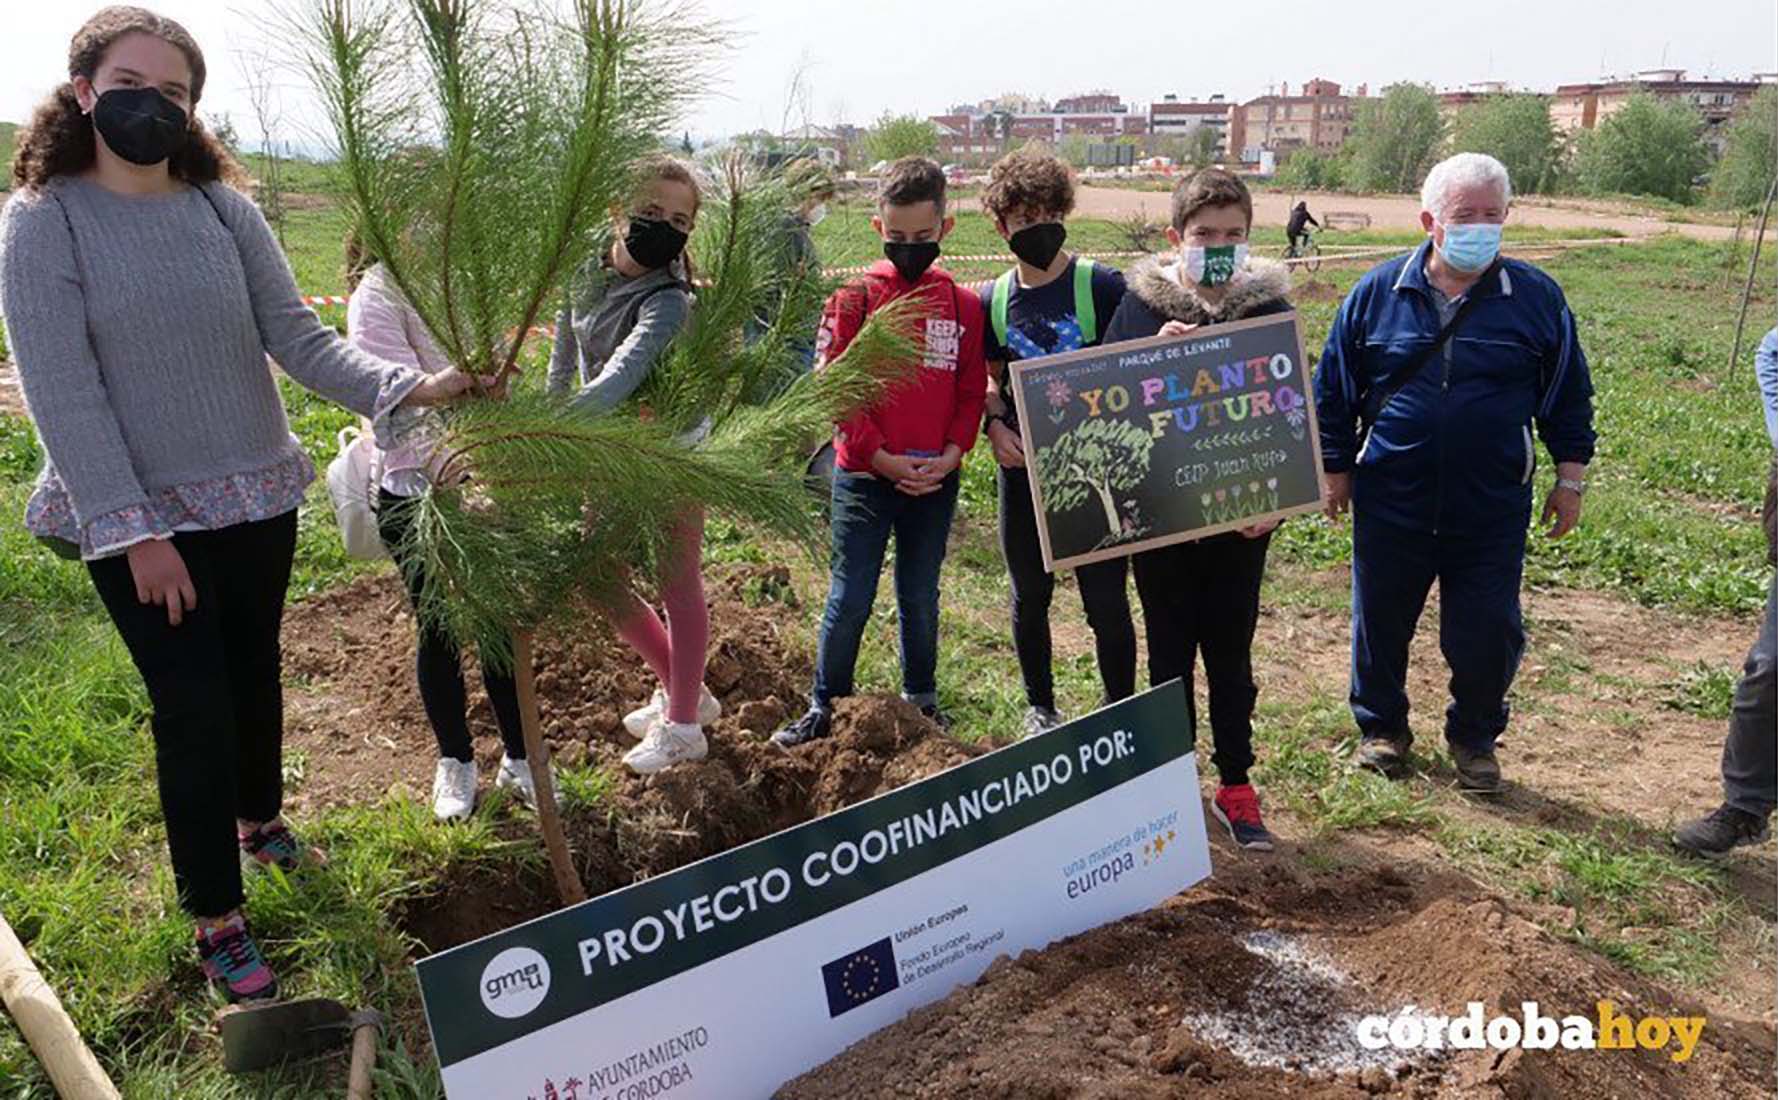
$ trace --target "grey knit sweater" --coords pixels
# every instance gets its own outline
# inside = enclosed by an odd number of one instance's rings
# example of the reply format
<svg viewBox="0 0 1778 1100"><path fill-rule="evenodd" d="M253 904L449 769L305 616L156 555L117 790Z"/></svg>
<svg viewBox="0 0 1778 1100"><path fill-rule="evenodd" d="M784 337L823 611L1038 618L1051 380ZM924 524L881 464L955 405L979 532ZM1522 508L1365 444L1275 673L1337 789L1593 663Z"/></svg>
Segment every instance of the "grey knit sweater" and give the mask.
<svg viewBox="0 0 1778 1100"><path fill-rule="evenodd" d="M425 375L351 350L302 303L287 261L262 216L248 198L220 183L149 196L122 196L81 177L64 177L14 195L0 214L0 299L27 404L47 456L31 514L54 513L62 495L84 535L109 516L110 550L137 537L117 538L117 515L154 515L152 504L192 487L251 484L254 475L297 469L303 483L314 475L288 423L266 356L270 355L298 383L361 414L376 417L394 407Z"/></svg>

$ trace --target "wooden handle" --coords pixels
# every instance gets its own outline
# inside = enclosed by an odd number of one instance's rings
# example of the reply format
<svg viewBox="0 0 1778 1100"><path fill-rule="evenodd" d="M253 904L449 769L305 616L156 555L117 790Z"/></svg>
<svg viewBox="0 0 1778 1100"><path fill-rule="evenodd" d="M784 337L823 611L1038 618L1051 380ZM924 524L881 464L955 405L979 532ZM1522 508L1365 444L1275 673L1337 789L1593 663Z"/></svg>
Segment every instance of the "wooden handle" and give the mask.
<svg viewBox="0 0 1778 1100"><path fill-rule="evenodd" d="M535 688L531 639L529 633L519 633L514 636L514 674L527 760L530 764L536 792L538 819L559 894L565 907L587 900L586 891L577 871L561 825L547 746L542 737L540 715Z"/></svg>
<svg viewBox="0 0 1778 1100"><path fill-rule="evenodd" d="M4 918L0 916L0 998L28 1042L62 1100L120 1100L120 1094L84 1042L59 1001Z"/></svg>
<svg viewBox="0 0 1778 1100"><path fill-rule="evenodd" d="M372 1071L375 1065L378 1046L379 1027L373 1022L359 1026L354 1034L347 1095L347 1100L372 1100Z"/></svg>

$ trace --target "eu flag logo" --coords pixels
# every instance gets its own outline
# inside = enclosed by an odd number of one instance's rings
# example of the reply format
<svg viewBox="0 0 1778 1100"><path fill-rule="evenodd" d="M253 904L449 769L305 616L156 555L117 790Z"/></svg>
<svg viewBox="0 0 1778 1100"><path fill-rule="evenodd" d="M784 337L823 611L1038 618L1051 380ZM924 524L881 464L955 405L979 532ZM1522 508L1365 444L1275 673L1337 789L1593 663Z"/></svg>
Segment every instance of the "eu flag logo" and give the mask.
<svg viewBox="0 0 1778 1100"><path fill-rule="evenodd" d="M899 988L899 978L891 940L886 937L823 965L822 970L831 1018L835 1017Z"/></svg>

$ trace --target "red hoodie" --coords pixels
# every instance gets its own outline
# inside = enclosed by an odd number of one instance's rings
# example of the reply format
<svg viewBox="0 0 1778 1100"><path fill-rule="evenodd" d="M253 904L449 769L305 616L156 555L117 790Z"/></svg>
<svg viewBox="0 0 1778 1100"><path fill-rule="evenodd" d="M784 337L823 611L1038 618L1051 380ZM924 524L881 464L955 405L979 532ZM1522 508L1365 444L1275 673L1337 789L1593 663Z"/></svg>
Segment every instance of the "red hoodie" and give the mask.
<svg viewBox="0 0 1778 1100"><path fill-rule="evenodd" d="M951 442L967 454L979 434L987 386L983 338L984 318L978 294L957 286L949 273L934 266L912 285L903 280L891 262L877 262L862 279L836 291L826 303L817 343L816 370L842 355L869 315L887 302L909 294L920 294L928 304L928 316L916 321L915 342L923 351L923 365L910 379L895 386L878 402L836 425L835 444L838 467L851 472L872 472L871 459L880 448L894 455L937 455Z"/></svg>

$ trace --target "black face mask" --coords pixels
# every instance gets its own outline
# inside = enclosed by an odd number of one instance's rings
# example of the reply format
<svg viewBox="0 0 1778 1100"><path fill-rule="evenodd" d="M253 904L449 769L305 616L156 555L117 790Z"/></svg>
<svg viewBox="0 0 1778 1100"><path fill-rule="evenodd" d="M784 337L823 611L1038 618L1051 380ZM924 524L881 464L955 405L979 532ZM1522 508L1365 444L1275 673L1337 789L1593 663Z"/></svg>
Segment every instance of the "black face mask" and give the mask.
<svg viewBox="0 0 1778 1100"><path fill-rule="evenodd" d="M912 242L900 242L886 241L883 245L884 256L893 264L903 280L910 284L916 283L940 255L940 243L936 241Z"/></svg>
<svg viewBox="0 0 1778 1100"><path fill-rule="evenodd" d="M1066 229L1061 223L1041 223L1028 226L1012 234L1008 239L1011 250L1020 260L1034 268L1046 270L1059 254L1066 239Z"/></svg>
<svg viewBox="0 0 1778 1100"><path fill-rule="evenodd" d="M625 247L631 258L644 267L651 269L665 268L681 255L688 241L688 234L666 221L632 216L624 241Z"/></svg>
<svg viewBox="0 0 1778 1100"><path fill-rule="evenodd" d="M107 146L121 158L136 165L151 166L165 162L184 147L189 137L189 117L185 111L153 88L115 88L100 94L92 112L94 125Z"/></svg>

